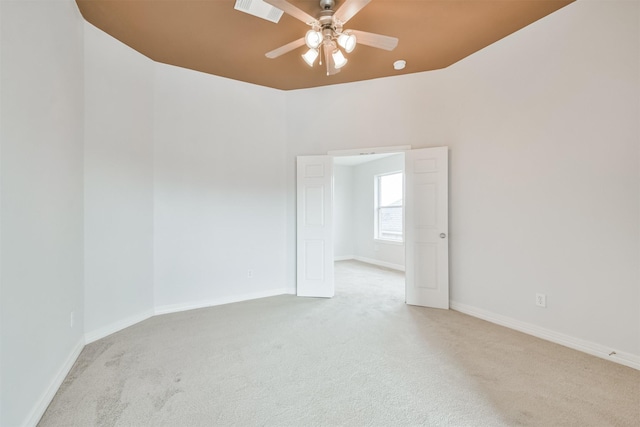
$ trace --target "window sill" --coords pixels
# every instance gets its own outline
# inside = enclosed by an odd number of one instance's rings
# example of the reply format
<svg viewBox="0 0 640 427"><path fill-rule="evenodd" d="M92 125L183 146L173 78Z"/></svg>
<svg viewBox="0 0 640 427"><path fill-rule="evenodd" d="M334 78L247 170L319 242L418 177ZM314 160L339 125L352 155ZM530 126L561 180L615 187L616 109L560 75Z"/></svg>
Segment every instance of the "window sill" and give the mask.
<svg viewBox="0 0 640 427"><path fill-rule="evenodd" d="M374 238L374 242L379 243L392 245L397 246L404 246L404 241L400 241L390 240L384 239Z"/></svg>

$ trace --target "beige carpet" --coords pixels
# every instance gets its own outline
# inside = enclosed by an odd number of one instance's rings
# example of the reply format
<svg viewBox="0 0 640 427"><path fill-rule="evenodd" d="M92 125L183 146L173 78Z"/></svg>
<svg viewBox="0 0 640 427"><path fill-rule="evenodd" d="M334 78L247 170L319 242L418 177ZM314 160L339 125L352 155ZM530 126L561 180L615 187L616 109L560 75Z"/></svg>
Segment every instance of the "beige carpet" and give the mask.
<svg viewBox="0 0 640 427"><path fill-rule="evenodd" d="M434 426L640 426L640 372L455 312L407 306L403 302L403 276L399 273L351 261L337 263L336 297L332 299L299 298L287 295L155 317L87 346L41 420L40 426L331 426L335 425L368 426L419 425Z"/></svg>

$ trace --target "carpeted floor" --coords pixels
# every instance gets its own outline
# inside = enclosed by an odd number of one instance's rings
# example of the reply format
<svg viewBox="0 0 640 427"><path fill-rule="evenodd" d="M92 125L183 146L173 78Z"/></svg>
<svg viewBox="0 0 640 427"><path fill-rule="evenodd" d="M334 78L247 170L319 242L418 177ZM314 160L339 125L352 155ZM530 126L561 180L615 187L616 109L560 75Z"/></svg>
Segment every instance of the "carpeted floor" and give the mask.
<svg viewBox="0 0 640 427"><path fill-rule="evenodd" d="M332 299L301 298L287 295L167 315L158 316L86 346L39 424L43 426L360 426L427 425L432 426L640 426L640 372L452 311L421 308L404 305L403 274L348 260L336 264L336 296Z"/></svg>

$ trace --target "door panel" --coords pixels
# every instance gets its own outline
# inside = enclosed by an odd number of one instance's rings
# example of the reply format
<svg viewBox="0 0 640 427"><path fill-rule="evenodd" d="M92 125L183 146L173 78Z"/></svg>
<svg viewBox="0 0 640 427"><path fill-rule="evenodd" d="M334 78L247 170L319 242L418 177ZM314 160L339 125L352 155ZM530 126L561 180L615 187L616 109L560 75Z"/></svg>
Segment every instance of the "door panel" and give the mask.
<svg viewBox="0 0 640 427"><path fill-rule="evenodd" d="M448 236L448 147L423 149L405 151L405 238L406 300L407 304L449 309Z"/></svg>
<svg viewBox="0 0 640 427"><path fill-rule="evenodd" d="M332 297L334 293L333 240L333 162L331 156L298 156L297 161L297 295L312 297Z"/></svg>

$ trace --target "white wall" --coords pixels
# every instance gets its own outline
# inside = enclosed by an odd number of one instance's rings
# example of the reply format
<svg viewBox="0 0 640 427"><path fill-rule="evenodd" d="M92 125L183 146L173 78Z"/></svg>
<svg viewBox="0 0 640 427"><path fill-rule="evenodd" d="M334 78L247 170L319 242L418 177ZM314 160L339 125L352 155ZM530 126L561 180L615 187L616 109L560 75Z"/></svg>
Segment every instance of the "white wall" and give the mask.
<svg viewBox="0 0 640 427"><path fill-rule="evenodd" d="M477 315L489 315L573 340L584 348L593 344L601 354L610 348L640 364L639 283L640 234L639 193L639 54L638 2L593 2L581 1L572 4L444 70L352 84L289 92L287 97L288 181L288 278L295 272L295 217L293 164L296 155L322 154L330 150L408 144L415 148L448 145L450 149L450 254L452 299L459 309L473 309ZM304 107L312 100L318 111L332 111L332 138L326 138L319 124L316 128L304 117ZM548 294L548 308L542 309L533 305L536 291ZM386 102L369 102L374 97Z"/></svg>
<svg viewBox="0 0 640 427"><path fill-rule="evenodd" d="M93 341L152 314L153 306L153 93L154 62L89 24L85 23L85 149L84 153L85 249L85 329L88 341Z"/></svg>
<svg viewBox="0 0 640 427"><path fill-rule="evenodd" d="M334 165L334 258L337 260L352 259L354 256L354 222L353 217L354 207L353 166L341 165Z"/></svg>
<svg viewBox="0 0 640 427"><path fill-rule="evenodd" d="M453 300L480 307L639 356L640 352L640 293L638 222L640 177L638 117L640 49L637 2L576 2L540 27L511 38L482 54L469 59L469 71L462 67L454 68L456 94L471 94L465 98L466 115L459 120L455 139L476 143L457 160L462 173L452 182L453 203L472 203L474 214L465 218L464 208L453 210L452 221L464 239L457 244L457 261L474 267L454 271L460 288L453 290ZM480 259L475 254L484 250L498 227L501 233L492 240L504 248ZM548 294L549 309L539 310L531 304L534 291ZM485 172L480 159L491 160L491 177L478 179ZM525 50L520 48L529 35L539 38ZM471 194L483 194L484 202L469 201ZM487 129L487 123L494 123L495 129Z"/></svg>
<svg viewBox="0 0 640 427"><path fill-rule="evenodd" d="M2 298L0 304L2 350L0 373L2 380L0 396L2 418L0 425L9 427L36 423L82 346L83 276L83 192L82 188L83 96L83 22L73 1L3 1L1 23L2 34L1 49L1 151L1 272ZM75 312L75 325L70 327L70 312Z"/></svg>
<svg viewBox="0 0 640 427"><path fill-rule="evenodd" d="M285 152L284 93L164 65L154 63L81 20L74 2L2 2L2 107L2 131L1 264L2 306L1 323L2 403L0 425L35 424L80 351L85 337L89 342L152 314L280 293L285 291L285 206L284 156ZM75 326L70 327L70 312L75 314ZM154 246L154 225L158 236Z"/></svg>
<svg viewBox="0 0 640 427"><path fill-rule="evenodd" d="M396 242L389 242L374 239L374 216L375 188L374 183L376 175L394 172L404 172L404 154L399 154L354 166L354 219L353 228L355 235L355 255L357 259L393 268L404 269L404 244Z"/></svg>
<svg viewBox="0 0 640 427"><path fill-rule="evenodd" d="M156 64L155 101L155 304L158 311L163 312L212 304L245 297L269 295L284 292L285 282L285 159L284 92L229 80L162 64ZM248 270L252 270L254 278L248 278Z"/></svg>
<svg viewBox="0 0 640 427"><path fill-rule="evenodd" d="M2 119L2 52L2 5L3 1L0 1L0 312L2 309L2 252L1 254L2 246L2 194L1 190L2 186L2 148L3 144ZM2 348L3 336L3 324L4 316L0 315L0 424L3 419L3 400L2 398L4 393L3 384L3 366L2 362L3 354Z"/></svg>

